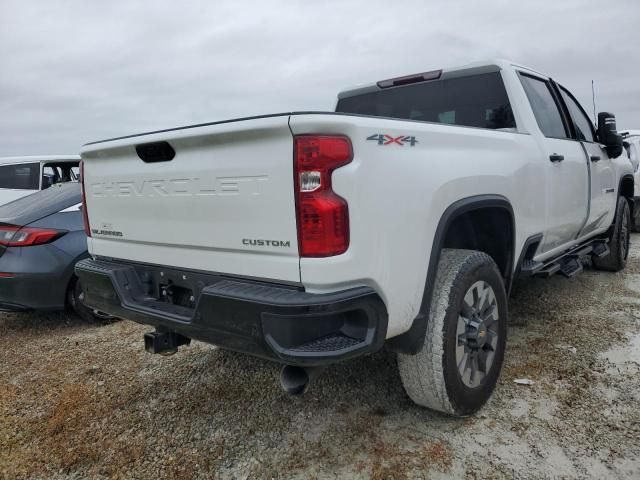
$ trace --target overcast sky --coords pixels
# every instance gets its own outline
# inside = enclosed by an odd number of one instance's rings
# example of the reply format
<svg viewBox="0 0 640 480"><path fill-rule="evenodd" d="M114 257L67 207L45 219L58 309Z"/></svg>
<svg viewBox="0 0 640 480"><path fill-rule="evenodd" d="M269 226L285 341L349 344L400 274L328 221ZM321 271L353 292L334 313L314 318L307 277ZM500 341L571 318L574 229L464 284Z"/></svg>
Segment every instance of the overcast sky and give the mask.
<svg viewBox="0 0 640 480"><path fill-rule="evenodd" d="M495 57L508 58L549 74L573 91L591 114L591 79L595 79L597 110L615 112L619 127L640 128L640 2L634 0L603 1L599 0L477 1L292 1L74 1L0 0L0 155L75 153L88 141L139 132L243 116L297 110L332 110L338 90L361 83Z"/></svg>

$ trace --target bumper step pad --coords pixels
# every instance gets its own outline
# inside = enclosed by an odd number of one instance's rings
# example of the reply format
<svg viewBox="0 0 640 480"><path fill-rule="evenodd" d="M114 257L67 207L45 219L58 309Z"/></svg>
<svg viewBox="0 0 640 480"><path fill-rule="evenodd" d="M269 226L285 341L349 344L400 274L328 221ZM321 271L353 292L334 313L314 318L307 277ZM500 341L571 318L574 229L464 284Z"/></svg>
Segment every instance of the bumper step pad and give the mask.
<svg viewBox="0 0 640 480"><path fill-rule="evenodd" d="M292 352L327 352L344 350L356 346L363 341L338 333L319 338L301 345L287 349Z"/></svg>

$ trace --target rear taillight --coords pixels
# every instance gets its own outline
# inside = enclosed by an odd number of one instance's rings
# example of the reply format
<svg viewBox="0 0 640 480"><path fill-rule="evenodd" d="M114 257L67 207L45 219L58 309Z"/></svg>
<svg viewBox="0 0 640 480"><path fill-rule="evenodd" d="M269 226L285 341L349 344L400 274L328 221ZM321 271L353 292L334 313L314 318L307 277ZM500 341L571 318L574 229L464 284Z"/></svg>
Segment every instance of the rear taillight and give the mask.
<svg viewBox="0 0 640 480"><path fill-rule="evenodd" d="M80 178L81 182L82 202L82 211L84 227L85 232L88 237L91 237L91 232L88 217L88 211L87 207L85 186L84 177L84 161L80 161Z"/></svg>
<svg viewBox="0 0 640 480"><path fill-rule="evenodd" d="M301 135L294 138L295 183L299 253L304 257L326 257L344 253L349 247L349 219L347 202L332 190L331 176L334 170L351 162L353 157L351 142L347 137L341 136Z"/></svg>
<svg viewBox="0 0 640 480"><path fill-rule="evenodd" d="M40 245L48 243L61 237L68 232L59 230L27 227L22 227L10 225L0 226L0 245L7 247L19 247Z"/></svg>

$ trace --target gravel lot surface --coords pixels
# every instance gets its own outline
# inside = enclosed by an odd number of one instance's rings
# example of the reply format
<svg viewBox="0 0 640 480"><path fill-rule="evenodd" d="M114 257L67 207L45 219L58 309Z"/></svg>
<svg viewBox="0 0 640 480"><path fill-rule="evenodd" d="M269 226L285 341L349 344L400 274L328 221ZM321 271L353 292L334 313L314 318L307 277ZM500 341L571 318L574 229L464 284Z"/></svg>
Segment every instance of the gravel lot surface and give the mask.
<svg viewBox="0 0 640 480"><path fill-rule="evenodd" d="M277 365L195 343L168 358L144 353L142 336L149 328L128 321L87 324L67 314L0 314L0 478L43 478L66 479L93 478L400 478L640 478L640 235L636 235L627 271L616 274L587 271L572 280L556 277L517 284L510 302L511 318L506 363L495 396L478 415L460 421L413 406L399 382L394 354L385 352L329 368L303 398L291 398L280 392ZM515 384L520 377L534 381L532 385Z"/></svg>

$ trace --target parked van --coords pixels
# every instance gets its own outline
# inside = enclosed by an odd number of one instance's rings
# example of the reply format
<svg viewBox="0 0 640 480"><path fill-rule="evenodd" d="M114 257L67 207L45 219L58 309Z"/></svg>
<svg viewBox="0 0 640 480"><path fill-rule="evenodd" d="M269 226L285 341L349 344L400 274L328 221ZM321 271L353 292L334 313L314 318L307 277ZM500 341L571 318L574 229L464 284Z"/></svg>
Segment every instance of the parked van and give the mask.
<svg viewBox="0 0 640 480"><path fill-rule="evenodd" d="M80 157L75 155L45 156L0 157L0 206L40 190L44 190L54 184L70 181L78 181Z"/></svg>

